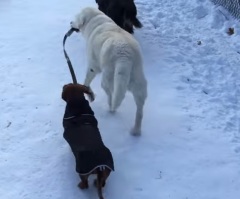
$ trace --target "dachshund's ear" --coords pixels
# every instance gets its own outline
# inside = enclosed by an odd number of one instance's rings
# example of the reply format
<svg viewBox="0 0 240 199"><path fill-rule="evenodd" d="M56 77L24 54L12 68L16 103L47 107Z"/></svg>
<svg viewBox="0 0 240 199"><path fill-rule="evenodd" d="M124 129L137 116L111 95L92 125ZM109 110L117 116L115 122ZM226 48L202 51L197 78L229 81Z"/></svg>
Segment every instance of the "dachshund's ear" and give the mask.
<svg viewBox="0 0 240 199"><path fill-rule="evenodd" d="M66 88L70 88L68 87L72 85L72 83L69 84L67 84L63 86L62 93L62 98L66 103L68 101L69 91L70 90Z"/></svg>
<svg viewBox="0 0 240 199"><path fill-rule="evenodd" d="M67 90L65 89L63 89L62 94L62 98L66 103L68 101L67 96Z"/></svg>

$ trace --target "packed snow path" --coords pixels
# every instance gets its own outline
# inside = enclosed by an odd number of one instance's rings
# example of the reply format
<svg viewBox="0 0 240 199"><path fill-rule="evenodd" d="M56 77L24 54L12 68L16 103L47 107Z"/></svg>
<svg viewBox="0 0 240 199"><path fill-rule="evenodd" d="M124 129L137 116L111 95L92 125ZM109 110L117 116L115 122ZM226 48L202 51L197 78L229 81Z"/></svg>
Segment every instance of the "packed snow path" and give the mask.
<svg viewBox="0 0 240 199"><path fill-rule="evenodd" d="M104 142L112 150L116 171L112 173L104 190L105 199L141 199L145 198L194 199L238 199L240 195L240 165L239 101L240 75L239 71L240 55L240 29L239 24L220 8L214 7L208 0L178 0L174 1L164 0L136 0L139 18L145 27L136 31L135 36L142 47L149 94L144 111L143 128L142 136L138 138L130 136L129 131L133 123L135 105L131 95L127 95L115 116L110 115L107 110L107 98L100 86L100 75L94 81L92 87L96 94L96 100L91 105L97 117ZM73 17L85 6L96 6L95 0L54 0L50 1L14 0L0 0L0 78L2 82L0 86L1 131L0 146L0 195L2 199L62 199L97 198L97 193L92 185L89 190L82 191L77 188L79 178L75 171L74 159L69 147L63 138L62 118L65 104L61 99L62 86L71 80L62 49L62 40ZM68 39L66 48L75 68L79 82L83 81L86 68L85 43L80 34L74 34ZM225 33L229 27L235 28L235 34L231 36Z"/></svg>

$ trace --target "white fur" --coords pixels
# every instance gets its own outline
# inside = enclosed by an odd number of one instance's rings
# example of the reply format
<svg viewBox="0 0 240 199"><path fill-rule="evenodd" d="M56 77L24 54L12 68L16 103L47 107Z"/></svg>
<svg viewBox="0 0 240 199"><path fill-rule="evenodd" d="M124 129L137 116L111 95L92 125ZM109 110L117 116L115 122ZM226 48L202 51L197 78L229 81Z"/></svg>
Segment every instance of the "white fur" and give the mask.
<svg viewBox="0 0 240 199"><path fill-rule="evenodd" d="M143 114L143 108L147 95L147 82L144 75L142 63L142 59L139 45L133 36L119 27L108 17L96 8L86 7L77 15L75 20L71 22L71 26L79 30L85 38L87 42L87 47L88 67L84 84L89 87L94 78L98 73L102 72L102 80L101 85L107 94L109 107L111 112L115 112L120 105L125 96L126 91L128 90L132 92L137 108L135 119L135 124L131 132L134 135L140 135L141 131L141 126Z"/></svg>

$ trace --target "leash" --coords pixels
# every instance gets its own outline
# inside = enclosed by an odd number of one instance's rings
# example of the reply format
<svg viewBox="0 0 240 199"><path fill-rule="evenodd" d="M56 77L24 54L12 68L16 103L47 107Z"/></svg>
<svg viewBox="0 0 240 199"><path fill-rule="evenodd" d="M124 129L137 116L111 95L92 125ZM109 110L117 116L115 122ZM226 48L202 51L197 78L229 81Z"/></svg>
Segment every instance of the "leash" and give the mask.
<svg viewBox="0 0 240 199"><path fill-rule="evenodd" d="M77 84L77 81L74 71L72 64L67 53L66 54L65 45L67 37L69 37L74 31L78 31L78 29L72 28L65 34L65 35L63 39L63 49L66 60L67 60L67 64L68 64L71 75L72 76L73 84ZM89 89L91 88L84 85L81 86L84 86L89 93L88 94L89 100L92 101L94 100L94 95L91 89Z"/></svg>
<svg viewBox="0 0 240 199"><path fill-rule="evenodd" d="M71 28L65 35L63 41L63 49L66 60L67 60L67 65L68 63L69 68L72 78L74 84L77 84L77 80L75 75L73 67L68 55L67 54L65 48L65 44L67 37L68 37L75 31L77 31L73 28Z"/></svg>

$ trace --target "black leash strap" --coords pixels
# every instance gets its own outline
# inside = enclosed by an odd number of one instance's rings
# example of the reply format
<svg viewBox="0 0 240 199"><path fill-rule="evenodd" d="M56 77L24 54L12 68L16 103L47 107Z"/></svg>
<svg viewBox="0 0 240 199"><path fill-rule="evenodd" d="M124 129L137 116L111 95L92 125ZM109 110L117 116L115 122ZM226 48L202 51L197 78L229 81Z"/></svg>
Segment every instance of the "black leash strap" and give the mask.
<svg viewBox="0 0 240 199"><path fill-rule="evenodd" d="M68 37L75 31L74 28L71 28L65 35L63 41L63 49L65 57L67 61L67 63L69 67L69 68L72 78L74 84L77 84L77 80L75 75L74 70L68 55L67 54L65 48L65 44L67 37Z"/></svg>
<svg viewBox="0 0 240 199"><path fill-rule="evenodd" d="M74 84L77 84L77 80L75 75L74 70L68 55L67 54L65 48L65 44L67 37L69 37L74 31L78 31L77 29L73 28L71 28L65 35L63 41L63 48L64 54L68 64L69 68L72 78ZM94 94L90 88L91 87L88 87L83 85L81 85L85 87L88 92L88 94L87 92L90 101L93 101L95 97L94 98Z"/></svg>

